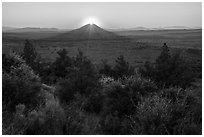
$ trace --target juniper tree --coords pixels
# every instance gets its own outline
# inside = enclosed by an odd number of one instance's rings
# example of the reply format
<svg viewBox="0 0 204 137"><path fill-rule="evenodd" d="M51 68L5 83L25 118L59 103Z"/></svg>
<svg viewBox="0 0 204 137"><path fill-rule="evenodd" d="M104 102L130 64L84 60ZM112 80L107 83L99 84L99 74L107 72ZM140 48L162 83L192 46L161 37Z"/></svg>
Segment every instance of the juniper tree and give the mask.
<svg viewBox="0 0 204 137"><path fill-rule="evenodd" d="M133 69L132 66L130 66L128 62L124 59L124 56L120 55L122 56L119 56L116 60L116 64L114 68L115 78L123 78L129 76L133 73Z"/></svg>
<svg viewBox="0 0 204 137"><path fill-rule="evenodd" d="M31 44L29 40L27 40L26 39L25 44L23 51L23 57L28 65L32 67L34 66L36 61L37 55L37 53L35 49L32 44Z"/></svg>

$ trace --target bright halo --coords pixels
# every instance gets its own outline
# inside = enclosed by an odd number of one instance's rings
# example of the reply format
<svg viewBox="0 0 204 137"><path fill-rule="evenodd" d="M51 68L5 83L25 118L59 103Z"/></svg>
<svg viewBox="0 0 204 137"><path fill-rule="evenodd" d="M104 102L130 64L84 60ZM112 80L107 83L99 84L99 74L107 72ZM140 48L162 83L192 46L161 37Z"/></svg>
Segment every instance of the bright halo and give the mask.
<svg viewBox="0 0 204 137"><path fill-rule="evenodd" d="M83 21L83 25L89 24L92 25L94 24L99 26L100 24L100 22L97 18L93 17L89 17L87 18Z"/></svg>

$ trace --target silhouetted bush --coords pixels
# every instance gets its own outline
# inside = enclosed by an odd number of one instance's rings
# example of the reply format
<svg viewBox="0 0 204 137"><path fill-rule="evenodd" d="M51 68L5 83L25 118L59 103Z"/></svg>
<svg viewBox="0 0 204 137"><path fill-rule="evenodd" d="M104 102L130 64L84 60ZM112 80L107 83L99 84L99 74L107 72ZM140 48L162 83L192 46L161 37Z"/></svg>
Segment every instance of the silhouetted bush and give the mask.
<svg viewBox="0 0 204 137"><path fill-rule="evenodd" d="M55 83L56 83L57 79L57 75L56 77L54 73L53 72L52 67L51 63L52 64L51 62L42 62L41 65L42 65L40 69L41 69L39 72L40 78L41 76L42 83L47 83L45 84L51 85Z"/></svg>
<svg viewBox="0 0 204 137"><path fill-rule="evenodd" d="M61 101L69 102L74 99L74 95L78 92L76 92L76 88L72 80L73 79L62 79L58 81L57 85L56 92L55 94L59 97Z"/></svg>
<svg viewBox="0 0 204 137"><path fill-rule="evenodd" d="M105 87L103 92L104 92L106 99L105 97L104 104L103 113L107 114L109 113L113 114L113 113L117 112L119 116L121 116L127 114L128 114L133 110L134 106L132 104L131 95L125 87L120 81L115 81Z"/></svg>
<svg viewBox="0 0 204 137"><path fill-rule="evenodd" d="M114 67L112 68L109 64L108 66L107 61L103 60L102 63L102 68L99 70L100 74L110 77L112 77L116 79L125 79L123 78L128 77L134 73L134 68L130 65L129 64L126 60L125 62L124 55L123 57L122 55L118 57L115 61L116 63Z"/></svg>
<svg viewBox="0 0 204 137"><path fill-rule="evenodd" d="M73 57L73 67L71 67L67 68L67 71L66 76L63 80L59 80L58 83L59 87L57 91L56 90L56 94L60 97L61 101L69 102L72 98L73 99L74 94L78 93L83 94L87 96L94 90L97 88L98 84L98 75L93 65L90 60L86 58L80 50L77 56L75 57Z"/></svg>
<svg viewBox="0 0 204 137"><path fill-rule="evenodd" d="M26 40L25 45L23 51L23 57L28 65L31 67L32 67L36 64L34 64L37 57L37 53L35 49L32 44L31 44L29 40Z"/></svg>
<svg viewBox="0 0 204 137"><path fill-rule="evenodd" d="M103 97L102 93L95 91L93 91L87 98L87 100L84 105L83 109L87 111L88 112L96 113L99 114L102 110L103 106L104 96Z"/></svg>
<svg viewBox="0 0 204 137"><path fill-rule="evenodd" d="M107 63L107 60L102 60L102 66L100 70L99 71L100 74L103 75L111 77L115 76L114 75L114 71L111 66Z"/></svg>
<svg viewBox="0 0 204 137"><path fill-rule="evenodd" d="M195 77L202 78L202 50L198 49L194 49L188 48L186 51L186 57L188 60L188 62L192 65L190 66L192 70L195 74L193 74L197 76Z"/></svg>
<svg viewBox="0 0 204 137"><path fill-rule="evenodd" d="M19 104L24 104L29 108L33 108L37 106L40 102L40 98L39 94L41 90L41 84L39 76L34 73L32 69L28 66L27 66L25 62L20 56L15 53L10 53L10 58L16 63L14 63L15 66L11 66L10 72L9 73L3 72L2 83L2 88L3 104L7 106L7 108L11 110L15 110L15 106ZM17 65L15 65L15 64L19 64Z"/></svg>
<svg viewBox="0 0 204 137"><path fill-rule="evenodd" d="M42 73L43 69L42 71L43 67L43 63L41 58L40 55L39 55L34 47L34 46L28 39L27 41L26 39L25 44L23 51L22 56L28 66L29 65L34 71L34 72L40 75L42 75L43 71Z"/></svg>
<svg viewBox="0 0 204 137"><path fill-rule="evenodd" d="M123 56L119 56L116 61L116 65L114 67L115 74L115 78L121 78L131 76L129 75L133 74L134 70L133 69L129 64L127 61L126 62Z"/></svg>
<svg viewBox="0 0 204 137"><path fill-rule="evenodd" d="M68 72L68 67L72 67L73 61L68 55L68 51L67 53L66 49L61 49L63 50L59 50L57 53L59 57L57 57L55 62L53 63L51 67L52 73L55 73L53 74L57 77L65 78Z"/></svg>
<svg viewBox="0 0 204 137"><path fill-rule="evenodd" d="M151 79L155 80L160 87L165 86L167 87L172 86L179 86L185 88L191 84L194 80L195 76L192 70L191 71L190 63L189 63L182 57L180 52L178 52L172 55L170 55L168 47L165 45L164 45L161 53L156 60L155 64L152 64L148 62L145 63L144 67L140 68L140 70L139 70L142 76L151 78Z"/></svg>
<svg viewBox="0 0 204 137"><path fill-rule="evenodd" d="M157 75L155 71L155 67L154 66L156 65L148 61L147 60L144 64L144 66L139 68L139 72L142 76L142 77L154 79L156 76L154 75Z"/></svg>
<svg viewBox="0 0 204 137"><path fill-rule="evenodd" d="M67 76L68 78L72 78L73 84L74 85L75 85L76 90L74 91L80 92L78 93L83 94L88 95L92 90L98 86L98 81L99 77L97 71L96 71L94 66L90 60L85 56L84 56L82 51L78 50L78 53L76 57L74 57L74 67Z"/></svg>

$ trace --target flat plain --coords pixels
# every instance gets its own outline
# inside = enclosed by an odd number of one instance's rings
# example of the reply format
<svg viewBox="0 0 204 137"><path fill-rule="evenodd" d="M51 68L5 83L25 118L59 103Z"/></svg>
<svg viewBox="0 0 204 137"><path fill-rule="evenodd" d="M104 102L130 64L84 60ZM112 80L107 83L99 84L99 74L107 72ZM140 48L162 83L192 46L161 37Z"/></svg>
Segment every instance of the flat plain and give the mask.
<svg viewBox="0 0 204 137"><path fill-rule="evenodd" d="M10 49L20 52L22 52L24 45L25 39L30 39L37 51L45 61L54 61L57 56L57 51L63 48L67 49L69 51L69 55L72 56L76 55L78 49L82 50L86 56L90 59L96 64L100 64L102 60L107 60L111 65L119 55L123 55L128 62L133 65L136 66L143 64L146 61L154 61L160 53L162 47L165 42L172 52L173 52L179 49L185 51L187 51L188 58L195 57L200 60L202 59L202 29L193 29L191 30L144 30L114 31L115 34L128 38L119 40L120 39L94 40L86 40L58 41L44 41L43 39L59 35L63 32L42 32L8 33L3 33L3 43L2 45L3 53L8 53Z"/></svg>

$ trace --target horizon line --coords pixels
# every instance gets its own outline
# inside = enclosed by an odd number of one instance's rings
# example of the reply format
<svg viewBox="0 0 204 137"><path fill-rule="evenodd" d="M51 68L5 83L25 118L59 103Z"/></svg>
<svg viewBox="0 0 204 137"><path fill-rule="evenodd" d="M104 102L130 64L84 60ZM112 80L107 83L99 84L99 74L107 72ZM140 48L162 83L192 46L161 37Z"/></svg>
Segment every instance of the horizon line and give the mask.
<svg viewBox="0 0 204 137"><path fill-rule="evenodd" d="M178 25L166 26L150 27L141 26L129 27L118 28L102 27L101 25L93 24L84 24L86 25L82 25L77 27L70 28L54 27L46 27L32 26L18 27L16 26L2 25L2 28L5 27L17 29L29 28L34 29L56 29L61 30L65 30L69 29L68 30L80 28L87 25L95 25L105 29L111 29L115 30L122 29L135 29L139 28L150 29L157 29L162 28L160 29L164 28L162 29L167 28L173 28L173 27L177 28L175 27L180 28L178 27L182 28L182 27L191 29L196 28L202 29L202 26L184 26Z"/></svg>

